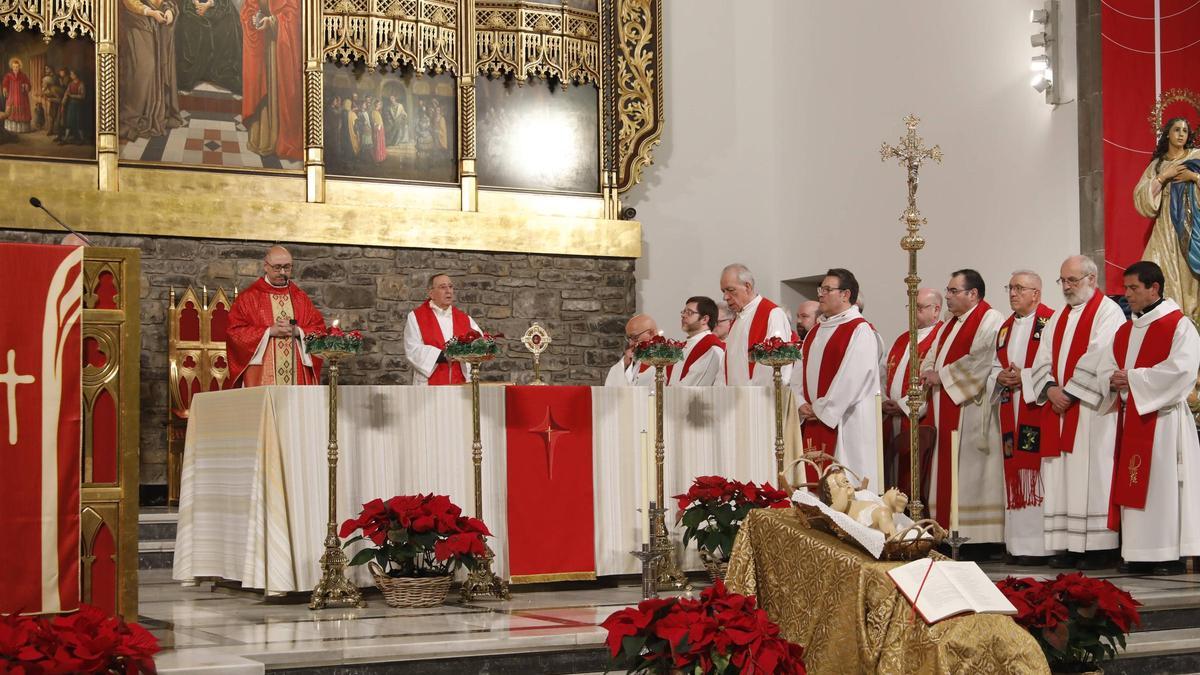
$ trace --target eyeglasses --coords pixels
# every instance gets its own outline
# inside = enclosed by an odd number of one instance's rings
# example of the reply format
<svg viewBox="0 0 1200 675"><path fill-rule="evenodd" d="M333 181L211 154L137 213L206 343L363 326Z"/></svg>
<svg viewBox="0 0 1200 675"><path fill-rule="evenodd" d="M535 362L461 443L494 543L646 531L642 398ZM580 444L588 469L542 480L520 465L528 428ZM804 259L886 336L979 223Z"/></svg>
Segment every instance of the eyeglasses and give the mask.
<svg viewBox="0 0 1200 675"><path fill-rule="evenodd" d="M820 286L817 290L818 296L823 296L833 292L842 291L848 291L849 289L840 288L836 287Z"/></svg>
<svg viewBox="0 0 1200 675"><path fill-rule="evenodd" d="M945 291L947 295L956 296L959 294L966 293L968 289L946 287Z"/></svg>
<svg viewBox="0 0 1200 675"><path fill-rule="evenodd" d="M727 318L719 318L717 323L720 324L720 323L733 322L734 319L731 317Z"/></svg>
<svg viewBox="0 0 1200 675"><path fill-rule="evenodd" d="M293 264L289 263L280 265L266 263L266 267L271 270L276 272L289 271L293 269Z"/></svg>
<svg viewBox="0 0 1200 675"><path fill-rule="evenodd" d="M1086 279L1095 275L1088 273L1081 277L1060 277L1055 281L1061 286L1065 286L1067 285L1074 286L1079 284Z"/></svg>
<svg viewBox="0 0 1200 675"><path fill-rule="evenodd" d="M918 311L937 307L939 305L933 304L917 304L916 306Z"/></svg>
<svg viewBox="0 0 1200 675"><path fill-rule="evenodd" d="M654 330L649 328L632 335L625 335L627 342L633 343L639 341L640 337Z"/></svg>
<svg viewBox="0 0 1200 675"><path fill-rule="evenodd" d="M1004 288L1005 292L1015 292L1019 294L1026 291L1039 290L1032 287L1026 287L1018 285L1005 285Z"/></svg>
<svg viewBox="0 0 1200 675"><path fill-rule="evenodd" d="M688 308L683 309L679 313L681 317L687 317L693 315L701 315L698 311Z"/></svg>

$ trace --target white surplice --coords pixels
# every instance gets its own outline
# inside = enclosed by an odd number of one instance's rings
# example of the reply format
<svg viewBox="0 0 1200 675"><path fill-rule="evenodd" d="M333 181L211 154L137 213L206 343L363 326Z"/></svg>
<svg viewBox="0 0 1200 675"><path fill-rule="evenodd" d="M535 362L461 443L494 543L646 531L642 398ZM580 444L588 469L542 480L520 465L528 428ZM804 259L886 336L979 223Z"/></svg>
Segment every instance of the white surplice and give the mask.
<svg viewBox="0 0 1200 675"><path fill-rule="evenodd" d="M413 367L413 385L423 385L428 383L429 377L437 366L437 360L442 350L425 344L414 312L408 312L404 336L405 357ZM431 301L427 301L436 317L443 339L447 341L454 337L452 308L441 309ZM471 378L471 364L461 363L462 369L468 382ZM478 332L483 332L473 318L469 317L471 329Z"/></svg>
<svg viewBox="0 0 1200 675"><path fill-rule="evenodd" d="M1121 555L1126 561L1143 562L1175 561L1180 557L1200 555L1200 448L1195 423L1185 400L1195 385L1200 362L1200 337L1191 321L1185 317L1176 325L1168 358L1153 367L1128 369L1128 381L1138 412L1158 411L1148 476L1149 483L1145 508L1121 507ZM1168 299L1153 310L1133 320L1125 365L1134 364L1150 324L1180 307L1172 300ZM1111 349L1104 350L1097 377L1101 383L1107 383L1118 366ZM1101 404L1102 408L1113 405L1118 395L1110 390ZM1134 414L1132 408L1126 408L1126 416ZM1120 396L1124 402L1129 396L1123 392Z"/></svg>
<svg viewBox="0 0 1200 675"><path fill-rule="evenodd" d="M773 369L768 367L755 367L753 377L749 373L749 331L762 296L757 294L737 315L726 338L726 381L729 386L749 385L766 386L773 386ZM774 307L769 314L764 339L777 336L786 341L791 337L793 329L785 311L779 307ZM784 382L790 382L792 365L782 367L781 374Z"/></svg>
<svg viewBox="0 0 1200 675"><path fill-rule="evenodd" d="M893 382L889 384L887 380L889 367L886 361L889 355L889 350L885 348L882 352L883 358L880 369L881 389L886 390L884 399L896 402L907 415L908 408L909 368L909 348L905 347L895 367L897 373ZM889 417L888 426L885 430L885 436L897 434L901 431L901 417ZM936 324L923 328L918 328L917 337L918 344L924 341L937 326ZM928 405L927 399L919 410L919 418L925 415ZM930 349L931 351L936 345L936 336ZM902 334L907 336L908 332Z"/></svg>
<svg viewBox="0 0 1200 675"><path fill-rule="evenodd" d="M949 364L944 362L962 326L981 307L977 305L962 316L943 325L942 330L949 332L943 348L938 350L941 335L927 353L921 368L922 372L935 369L940 377L941 386L932 388L929 399L934 408L935 425L940 431L942 426L938 402L942 387L960 409L958 487L960 532L974 543L999 543L1004 539L1004 491L1002 454L993 451L987 441L987 424L991 409L987 386L996 349L996 335L1004 319L1000 313L989 307L979 324L967 354ZM930 512L935 514L939 499L949 499L949 495L938 495L938 454L944 450L937 447L930 473Z"/></svg>
<svg viewBox="0 0 1200 675"><path fill-rule="evenodd" d="M683 367L692 351L702 339L711 334L711 331L705 330L688 338L683 353L683 359L672 368L667 384L671 385L692 386L703 386L724 385L724 366L725 354L724 350L718 346L712 346L689 367L686 378L682 377Z"/></svg>
<svg viewBox="0 0 1200 675"><path fill-rule="evenodd" d="M821 422L839 431L833 457L863 478L869 478L869 486L882 485L882 477L877 475L877 436L875 396L880 393L879 362L879 344L874 329L866 322L855 327L837 372L823 397L816 397L819 375L827 344L839 326L861 317L859 310L853 306L836 316L819 318L815 336L809 334L812 343L802 367L809 391L815 398L811 402L804 399L802 385L796 393L798 406L811 403L814 413Z"/></svg>
<svg viewBox="0 0 1200 675"><path fill-rule="evenodd" d="M655 383L655 367L650 367L640 371L640 362L633 360L627 368L622 357L608 370L604 386L644 386L653 387Z"/></svg>
<svg viewBox="0 0 1200 675"><path fill-rule="evenodd" d="M1015 510L1005 507L1004 542L1009 553L1015 556L1046 556L1042 505L1038 504ZM1022 317L1015 317L1006 340L1010 364L1024 371L1029 342L1036 320L1036 311ZM999 402L1005 388L996 381L1003 368L997 355L993 362L987 389L990 393L993 412L990 422L988 440L993 452L1003 456L1002 428L999 416L1006 412ZM1028 403L1035 402L1032 393L1022 388L1012 393L1013 398ZM1014 428L1019 432L1018 418L1020 409L1019 403L1011 409ZM1042 341L1047 339L1047 335L1043 330Z"/></svg>
<svg viewBox="0 0 1200 675"><path fill-rule="evenodd" d="M1085 354L1081 356L1070 381L1064 383L1063 376L1071 343L1087 301L1075 306L1067 317L1064 335L1059 350L1059 371L1052 373L1053 338L1064 310L1057 311L1043 330L1043 337L1032 369L1022 370L1022 387L1040 403L1046 403L1045 387L1053 381L1079 400L1079 418L1072 451L1042 460L1042 472L1045 549L1050 552L1069 550L1075 552L1111 549L1118 546L1117 534L1106 527L1112 473L1117 415L1111 411L1100 407L1103 392L1096 377L1098 366L1105 352L1111 352L1113 335L1126 319L1119 305L1105 296L1097 309Z"/></svg>

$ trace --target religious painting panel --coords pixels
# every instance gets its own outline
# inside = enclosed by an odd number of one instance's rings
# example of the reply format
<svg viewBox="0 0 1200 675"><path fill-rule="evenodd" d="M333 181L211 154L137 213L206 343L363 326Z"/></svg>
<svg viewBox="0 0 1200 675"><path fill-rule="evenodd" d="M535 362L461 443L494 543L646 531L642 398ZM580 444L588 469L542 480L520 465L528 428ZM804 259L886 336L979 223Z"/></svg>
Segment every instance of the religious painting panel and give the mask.
<svg viewBox="0 0 1200 675"><path fill-rule="evenodd" d="M4 58L0 96L0 155L95 160L95 140L95 45L89 38L70 39L60 34L45 40L39 31L4 28L0 30L0 55Z"/></svg>
<svg viewBox="0 0 1200 675"><path fill-rule="evenodd" d="M302 6L300 0L118 0L118 87L120 160L236 168L302 170L304 135Z"/></svg>
<svg viewBox="0 0 1200 675"><path fill-rule="evenodd" d="M451 74L419 75L408 66L395 69L384 67L371 71L360 61L343 65L328 60L324 65L324 144L327 172L331 175L451 183L458 182L456 80Z"/></svg>
<svg viewBox="0 0 1200 675"><path fill-rule="evenodd" d="M512 78L481 78L477 78L478 159L477 170L481 186L584 193L596 193L600 191L598 90L591 84L562 86L557 80L540 80L533 77L521 84Z"/></svg>

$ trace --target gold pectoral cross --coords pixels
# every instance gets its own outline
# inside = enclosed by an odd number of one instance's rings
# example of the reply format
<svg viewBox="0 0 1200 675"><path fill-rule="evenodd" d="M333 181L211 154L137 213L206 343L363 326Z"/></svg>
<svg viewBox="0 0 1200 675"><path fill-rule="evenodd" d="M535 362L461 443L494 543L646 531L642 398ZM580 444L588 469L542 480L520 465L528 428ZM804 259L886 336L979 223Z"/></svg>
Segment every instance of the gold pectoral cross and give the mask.
<svg viewBox="0 0 1200 675"><path fill-rule="evenodd" d="M1142 464L1142 457L1139 455L1135 455L1129 459L1128 465L1129 479L1131 485L1134 485L1138 484L1138 478L1139 470Z"/></svg>

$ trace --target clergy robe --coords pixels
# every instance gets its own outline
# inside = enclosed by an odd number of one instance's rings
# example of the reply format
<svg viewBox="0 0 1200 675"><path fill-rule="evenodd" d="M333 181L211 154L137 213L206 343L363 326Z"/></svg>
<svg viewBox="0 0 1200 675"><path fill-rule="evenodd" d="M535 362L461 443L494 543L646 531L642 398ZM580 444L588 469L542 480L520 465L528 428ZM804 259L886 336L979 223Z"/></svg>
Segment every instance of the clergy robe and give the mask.
<svg viewBox="0 0 1200 675"><path fill-rule="evenodd" d="M623 357L617 361L608 371L604 386L644 386L653 387L655 383L655 368L647 364L642 363L635 360L631 362L629 366L625 366Z"/></svg>
<svg viewBox="0 0 1200 675"><path fill-rule="evenodd" d="M908 410L909 364L909 334L906 330L898 336L887 354L881 372L883 376L882 386L885 399L895 401L906 414L901 417L885 417L884 438L899 437L899 442L892 445L907 447L910 429ZM885 457L885 464L896 463L895 471L888 469L897 479L896 484L908 495L911 490L911 457L907 454L894 453L889 457ZM923 360L934 342L943 323L939 321L934 325L918 329L918 361ZM931 408L926 400L919 412L919 425L933 427L933 417ZM922 458L921 484L927 491L929 483L929 467L926 458Z"/></svg>
<svg viewBox="0 0 1200 675"><path fill-rule="evenodd" d="M439 385L470 381L471 371L470 365L465 363L437 363L438 359L444 349L445 342L458 334L464 333L461 317L457 330L455 326L455 311L462 312L451 306L444 310L438 307L431 301L426 301L423 306L430 309L436 321L438 334L426 336L423 332L416 310L409 312L404 333L405 356L413 367L413 385L434 384ZM463 314L470 330L483 333L473 318ZM461 371L461 378L454 374Z"/></svg>
<svg viewBox="0 0 1200 675"><path fill-rule="evenodd" d="M238 296L230 310L227 331L227 348L230 372L235 384L246 386L300 384L319 384L320 358L309 355L305 349L304 334L325 328L322 316L305 293L290 281L285 287L275 287L261 277ZM279 338L270 336L269 330L278 318L294 319L299 330L299 338Z"/></svg>
<svg viewBox="0 0 1200 675"><path fill-rule="evenodd" d="M724 384L725 343L715 336L711 331L706 330L689 337L686 341L681 362L668 367L666 384L688 386L711 386L715 384Z"/></svg>
<svg viewBox="0 0 1200 675"><path fill-rule="evenodd" d="M810 404L817 419L804 422L802 426L805 447L813 446L830 454L839 462L860 476L869 479L869 485L879 486L882 479L877 474L876 440L877 428L875 396L880 393L879 348L875 332L856 307L852 307L832 317L821 317L805 339L803 350L801 389L797 405Z"/></svg>
<svg viewBox="0 0 1200 675"><path fill-rule="evenodd" d="M1004 459L1004 475L1006 494L1004 517L1005 548L1014 556L1046 556L1042 502L1044 494L1040 478L1041 457L1040 438L1040 423L1044 416L1043 406L1036 402L1036 393L1019 387L1014 391L997 383L999 374L1011 365L1022 370L1032 367L1040 341L1046 337L1045 328L1054 311L1040 303L1034 311L1022 318L1012 314L1001 327L997 339L997 350L987 387L993 408L988 437L992 452L1001 454Z"/></svg>
<svg viewBox="0 0 1200 675"><path fill-rule="evenodd" d="M1117 534L1106 528L1117 418L1115 412L1101 406L1107 384L1101 385L1097 378L1097 370L1105 350L1111 351L1112 339L1125 318L1120 306L1097 290L1089 301L1058 310L1047 325L1032 368L1022 371L1022 389L1036 395L1037 403L1046 403L1046 385L1053 381L1079 400L1071 406L1078 412L1058 416L1049 405L1045 405L1042 429L1042 474L1045 547L1048 552L1068 550L1076 552L1111 549L1118 545ZM1088 303L1094 303L1094 309L1088 310Z"/></svg>
<svg viewBox="0 0 1200 675"><path fill-rule="evenodd" d="M974 543L1003 542L1004 502L1002 457L991 449L986 439L987 421L991 408L987 394L987 385L996 349L996 336L1004 318L984 301L944 325L922 364L921 371L936 370L942 383L930 392L938 435L931 471L930 490L930 511L943 527L948 527L950 508L950 432L957 430L959 434L958 494L960 532Z"/></svg>
<svg viewBox="0 0 1200 675"><path fill-rule="evenodd" d="M1186 400L1195 385L1200 362L1200 337L1191 321L1178 314L1172 329L1172 315L1181 308L1169 298L1150 311L1126 324L1118 333L1112 348L1103 350L1097 377L1104 384L1119 367L1128 371L1129 389L1119 395L1122 435L1118 440L1112 499L1120 514L1122 556L1126 561L1145 562L1174 561L1180 557L1200 555L1200 443ZM1111 407L1118 399L1117 393L1109 390L1100 407ZM1139 448L1135 432L1139 427L1147 432L1150 424L1154 426ZM1114 455L1112 447L1101 451ZM1144 504L1141 508L1122 504Z"/></svg>
<svg viewBox="0 0 1200 675"><path fill-rule="evenodd" d="M760 295L756 295L736 316L726 340L727 347L725 369L726 383L731 386L741 386L746 385L773 386L773 368L757 366L749 361L748 349L768 337L777 336L786 340L792 335L793 327L784 310ZM781 374L784 382L790 382L792 366L782 367Z"/></svg>

